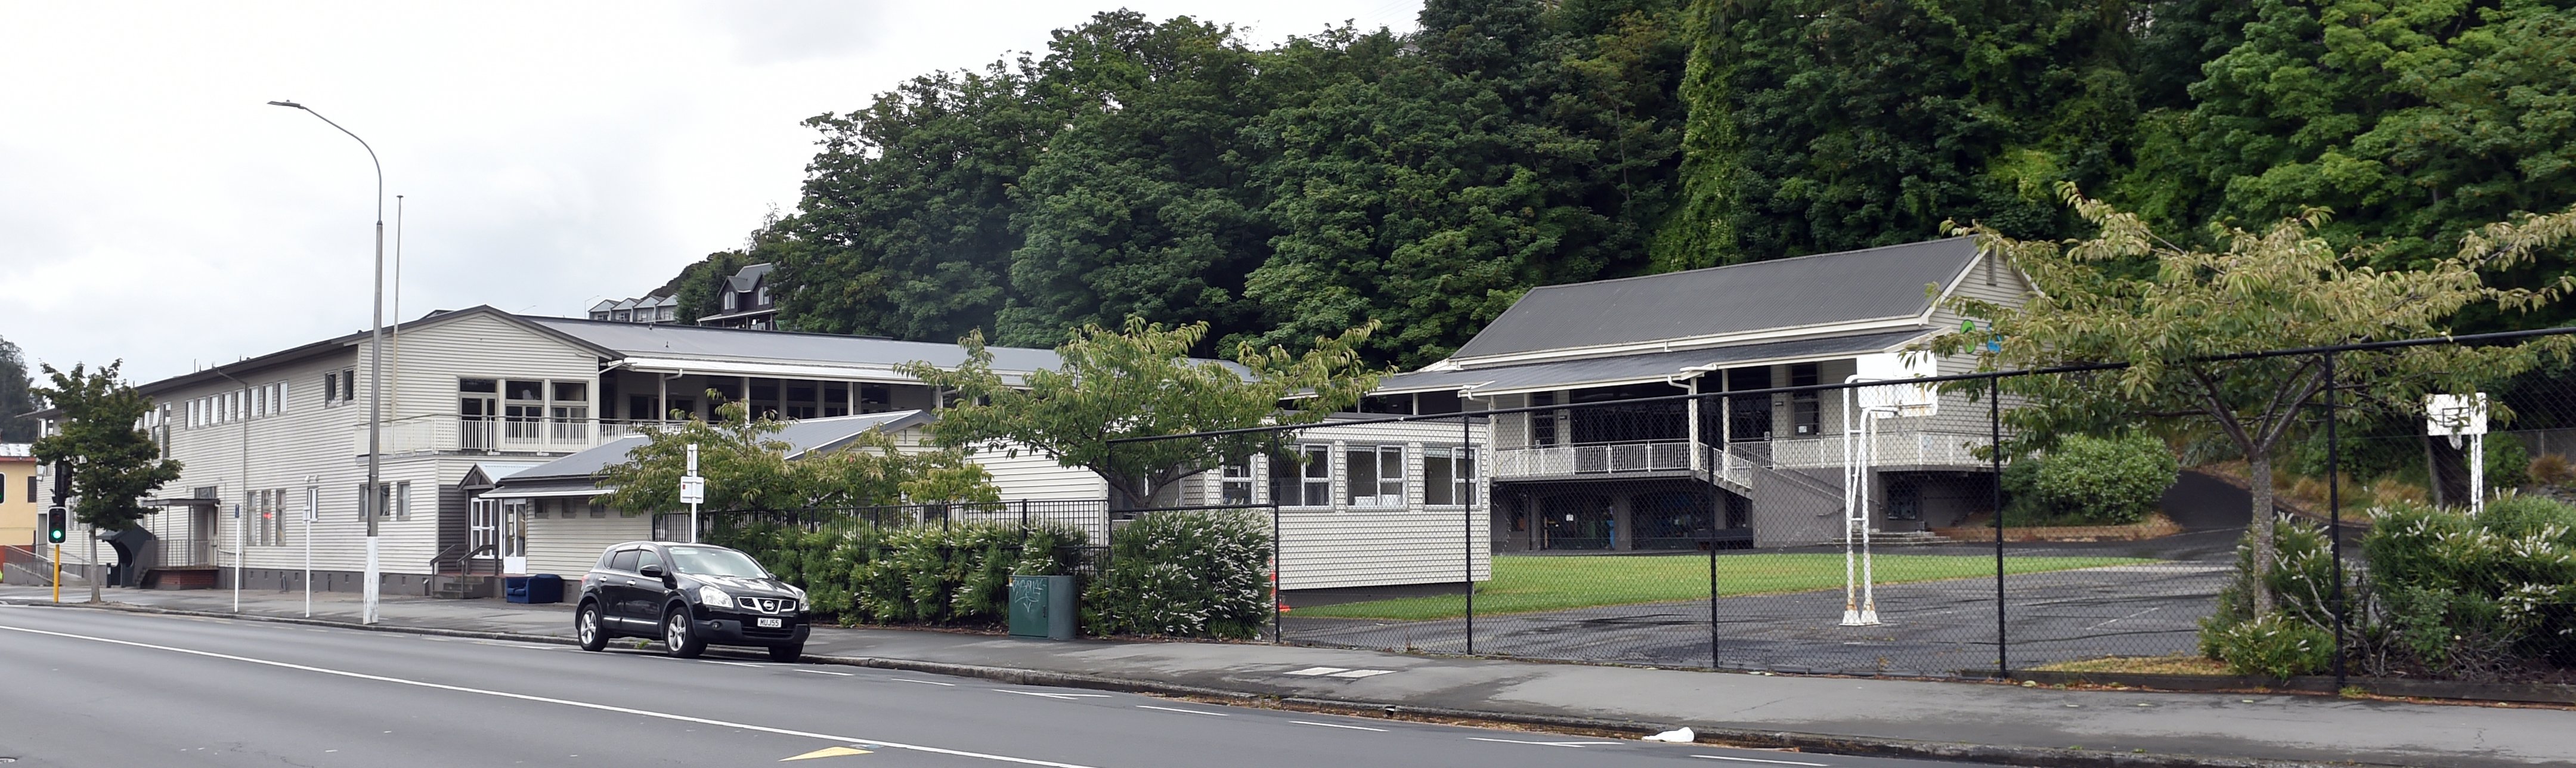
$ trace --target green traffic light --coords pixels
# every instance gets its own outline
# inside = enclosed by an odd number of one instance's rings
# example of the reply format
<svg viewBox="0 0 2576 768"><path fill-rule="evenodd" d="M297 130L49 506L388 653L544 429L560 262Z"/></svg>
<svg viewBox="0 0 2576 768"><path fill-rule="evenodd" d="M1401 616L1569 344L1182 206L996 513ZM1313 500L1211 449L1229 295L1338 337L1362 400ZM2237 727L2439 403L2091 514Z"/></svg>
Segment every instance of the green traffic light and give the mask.
<svg viewBox="0 0 2576 768"><path fill-rule="evenodd" d="M67 535L67 516L65 510L59 506L47 510L47 539L49 544L60 544L66 541Z"/></svg>

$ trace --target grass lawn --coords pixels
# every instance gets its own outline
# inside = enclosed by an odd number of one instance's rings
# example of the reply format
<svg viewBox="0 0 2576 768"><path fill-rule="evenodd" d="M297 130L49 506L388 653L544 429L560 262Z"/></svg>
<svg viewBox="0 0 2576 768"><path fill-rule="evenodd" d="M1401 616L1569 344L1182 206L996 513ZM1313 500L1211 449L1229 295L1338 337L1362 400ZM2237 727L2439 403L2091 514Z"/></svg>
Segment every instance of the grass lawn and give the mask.
<svg viewBox="0 0 2576 768"><path fill-rule="evenodd" d="M1477 614L1489 615L1709 598L1709 559L1703 556L1579 555L1500 555L1493 557L1493 580L1477 587ZM1795 592L1841 588L1845 582L1844 557L1838 553L1729 554L1717 558L1720 594L1728 596ZM1464 599L1453 595L1403 598L1310 607L1291 607L1294 616L1418 620L1463 617ZM1882 554L1874 557L1876 583L1884 584L1993 576L1995 565L1992 557ZM2150 562L2146 559L2107 557L2014 557L2006 560L2007 573L2029 573Z"/></svg>

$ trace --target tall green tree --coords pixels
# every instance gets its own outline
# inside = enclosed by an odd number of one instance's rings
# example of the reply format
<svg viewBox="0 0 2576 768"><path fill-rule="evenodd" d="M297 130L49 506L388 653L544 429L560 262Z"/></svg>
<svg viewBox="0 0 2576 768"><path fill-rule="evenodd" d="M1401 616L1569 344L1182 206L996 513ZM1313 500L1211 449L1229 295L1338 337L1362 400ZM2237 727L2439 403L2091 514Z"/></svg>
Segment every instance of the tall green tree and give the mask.
<svg viewBox="0 0 2576 768"><path fill-rule="evenodd" d="M21 350L4 338L0 338L0 443L25 443L34 441L38 435L38 426L35 420L26 416L41 407L34 394L34 385Z"/></svg>
<svg viewBox="0 0 2576 768"><path fill-rule="evenodd" d="M1961 228L2029 274L2037 292L2019 309L1959 298L1957 309L1989 321L1985 330L1948 334L1933 340L1936 353L1983 355L1989 370L2116 362L2127 367L2093 374L2002 378L2001 387L2024 400L2004 413L2028 447L2042 447L2063 434L2112 434L2140 422L2174 436L2217 437L2249 462L2254 573L2269 573L2276 556L2271 473L2277 450L2300 433L2307 404L2329 383L2320 355L2223 359L2243 352L2449 335L2462 312L2476 306L2517 313L2545 307L2565 293L2565 283L2538 290L2488 285L2488 279L2576 236L2576 210L2491 225L2468 237L2456 254L2416 269L2380 270L2368 266L2373 246L2338 246L2322 233L2327 217L2318 209L2258 231L2229 230L2222 250L2197 250L2160 239L2141 218L2079 195L2065 184L2065 199L2099 234L2079 241L2020 240L1983 225ZM2511 346L2436 345L2340 356L2332 383L2352 388L2389 407L2410 408L2426 392L2467 392L2533 369L2547 359L2563 364L2576 349L2576 337L2554 336ZM2147 277L2105 267L2140 261L2155 265ZM2258 612L2269 612L2273 595L2257 594ZM1983 351L1995 335L2002 339L1999 353ZM2355 408L2341 412L2346 419L2367 418Z"/></svg>
<svg viewBox="0 0 2576 768"><path fill-rule="evenodd" d="M107 531L133 528L142 517L159 510L141 505L142 498L181 475L182 463L162 458L159 445L139 426L152 403L120 377L121 360L93 370L79 364L67 372L43 365L51 384L34 390L60 412L58 430L35 441L32 452L41 463L68 467L75 519L84 524Z"/></svg>
<svg viewBox="0 0 2576 768"><path fill-rule="evenodd" d="M2146 26L2143 4L2090 0L1943 0L1862 2L1699 0L1690 17L1697 38L1683 92L1690 105L1683 210L1667 222L1656 252L1659 268L1683 268L1900 243L1938 237L1945 219L1975 220L2020 237L2053 237L2071 232L2074 223L2049 195L2051 185L2063 179L2092 184L2117 173L2137 110L2134 79L2135 29Z"/></svg>
<svg viewBox="0 0 2576 768"><path fill-rule="evenodd" d="M2207 219L2256 223L2294 215L2307 206L2326 206L2338 214L2319 231L2338 244L2379 243L2372 264L2402 269L2450 258L2477 226L2522 212L2554 211L2576 202L2576 3L2541 0L2337 0L2322 2L2255 0L2240 43L2205 66L2206 78L2190 87L2203 184L2220 193L2199 211ZM2507 285L2541 287L2576 269L2566 248L2549 250L2502 277ZM2564 320L2568 309L2528 318L2479 313L2488 327Z"/></svg>
<svg viewBox="0 0 2576 768"><path fill-rule="evenodd" d="M1112 444L1111 440L1314 422L1354 407L1380 376L1362 364L1357 349L1372 329L1365 326L1317 341L1304 353L1239 345L1236 365L1188 357L1210 331L1204 322L1170 329L1131 317L1120 331L1088 326L1058 348L1060 368L1031 372L1020 382L1008 381L991 368L992 356L977 334L961 341L969 360L952 371L916 361L902 370L933 386L954 391L959 403L943 410L930 431L940 445L974 451L1035 451L1065 466L1087 468L1106 480L1113 503L1127 509L1146 506L1172 483L1267 449L1267 437L1253 434ZM1279 404L1300 397L1299 408L1284 411Z"/></svg>

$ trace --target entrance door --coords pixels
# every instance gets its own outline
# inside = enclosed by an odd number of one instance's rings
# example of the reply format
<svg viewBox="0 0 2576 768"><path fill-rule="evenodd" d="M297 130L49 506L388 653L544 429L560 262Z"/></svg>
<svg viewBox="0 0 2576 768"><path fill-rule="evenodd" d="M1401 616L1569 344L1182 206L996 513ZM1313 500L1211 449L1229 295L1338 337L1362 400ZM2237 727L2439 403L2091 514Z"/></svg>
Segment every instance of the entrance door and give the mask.
<svg viewBox="0 0 2576 768"><path fill-rule="evenodd" d="M502 536L499 549L505 573L524 573L526 569L527 523L529 509L525 500L511 500L502 504Z"/></svg>
<svg viewBox="0 0 2576 768"><path fill-rule="evenodd" d="M220 512L214 506L199 506L193 508L191 533L194 540L192 551L192 560L184 565L207 565L216 563L216 550Z"/></svg>
<svg viewBox="0 0 2576 768"><path fill-rule="evenodd" d="M467 547L475 559L490 560L498 557L500 524L499 505L497 501L478 498L469 502Z"/></svg>
<svg viewBox="0 0 2576 768"><path fill-rule="evenodd" d="M498 413L497 383L490 379L462 379L460 383L459 399L460 405L460 448L472 450L488 450L498 446L493 429Z"/></svg>
<svg viewBox="0 0 2576 768"><path fill-rule="evenodd" d="M1613 520L1605 498L1586 495L1550 496L1542 500L1543 518L1546 549L1611 549L1614 541Z"/></svg>

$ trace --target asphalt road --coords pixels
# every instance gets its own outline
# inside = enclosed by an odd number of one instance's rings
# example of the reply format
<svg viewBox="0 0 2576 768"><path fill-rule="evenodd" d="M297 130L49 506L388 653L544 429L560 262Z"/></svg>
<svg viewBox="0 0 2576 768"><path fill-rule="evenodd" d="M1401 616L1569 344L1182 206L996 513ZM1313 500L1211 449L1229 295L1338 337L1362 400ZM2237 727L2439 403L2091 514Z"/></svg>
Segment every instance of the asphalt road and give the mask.
<svg viewBox="0 0 2576 768"><path fill-rule="evenodd" d="M1278 768L1763 765L1869 767L1944 765L1936 762L1734 749L1232 707L1141 696L849 667L771 664L748 655L678 661L635 650L588 654L568 647L268 623L0 605L0 756L16 766L686 766L773 765L802 756L799 766L1032 766L1108 768L1200 767Z"/></svg>

